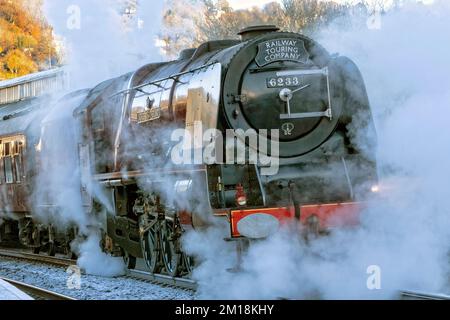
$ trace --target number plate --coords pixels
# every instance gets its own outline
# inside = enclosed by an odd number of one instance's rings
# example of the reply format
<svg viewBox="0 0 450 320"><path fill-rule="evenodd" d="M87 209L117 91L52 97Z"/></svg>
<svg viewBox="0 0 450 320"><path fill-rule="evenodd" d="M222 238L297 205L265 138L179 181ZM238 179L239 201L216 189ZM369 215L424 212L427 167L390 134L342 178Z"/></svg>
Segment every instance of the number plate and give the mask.
<svg viewBox="0 0 450 320"><path fill-rule="evenodd" d="M161 109L159 108L153 108L140 113L138 113L137 116L137 122L140 124L159 119L161 116Z"/></svg>
<svg viewBox="0 0 450 320"><path fill-rule="evenodd" d="M300 76L283 76L279 77L271 77L266 79L268 88L279 88L292 87L296 87L302 85L302 77Z"/></svg>

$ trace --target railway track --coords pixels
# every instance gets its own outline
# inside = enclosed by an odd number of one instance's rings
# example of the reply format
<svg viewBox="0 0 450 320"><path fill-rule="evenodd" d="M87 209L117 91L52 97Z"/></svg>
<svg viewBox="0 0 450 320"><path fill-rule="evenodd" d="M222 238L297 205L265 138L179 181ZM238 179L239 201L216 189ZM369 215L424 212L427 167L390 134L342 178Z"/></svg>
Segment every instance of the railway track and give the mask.
<svg viewBox="0 0 450 320"><path fill-rule="evenodd" d="M28 295L36 300L57 300L72 301L77 299L44 289L31 285L21 282L6 278L0 277L0 279L10 284Z"/></svg>
<svg viewBox="0 0 450 320"><path fill-rule="evenodd" d="M194 280L183 278L172 277L162 274L154 274L141 270L128 270L126 277L127 277L164 286L174 287L192 291L197 291L197 284ZM0 256L17 259L43 263L61 267L68 267L76 264L76 260L57 257L53 257L13 250L0 249ZM405 300L450 300L450 296L449 295L412 291L400 291L400 299ZM10 281L4 279L5 281L10 282ZM40 289L37 288L36 291Z"/></svg>
<svg viewBox="0 0 450 320"><path fill-rule="evenodd" d="M193 291L197 291L197 284L194 280L183 278L171 277L166 275L160 274L154 274L147 272L139 270L128 270L127 276L131 278L150 282L162 285L180 288Z"/></svg>
<svg viewBox="0 0 450 320"><path fill-rule="evenodd" d="M16 259L43 263L63 267L68 267L76 264L76 260L73 260L64 258L47 256L36 254L29 253L21 251L13 250L0 249L0 257L14 258Z"/></svg>
<svg viewBox="0 0 450 320"><path fill-rule="evenodd" d="M414 291L402 291L400 294L402 300L450 300L450 296L449 295L430 293Z"/></svg>
<svg viewBox="0 0 450 320"><path fill-rule="evenodd" d="M162 274L154 274L141 270L128 270L126 277L163 286L168 286L196 292L197 286L196 282L190 279L172 277ZM47 264L65 268L71 266L76 265L78 261L69 259L35 254L14 250L0 249L0 257L4 257L16 259Z"/></svg>

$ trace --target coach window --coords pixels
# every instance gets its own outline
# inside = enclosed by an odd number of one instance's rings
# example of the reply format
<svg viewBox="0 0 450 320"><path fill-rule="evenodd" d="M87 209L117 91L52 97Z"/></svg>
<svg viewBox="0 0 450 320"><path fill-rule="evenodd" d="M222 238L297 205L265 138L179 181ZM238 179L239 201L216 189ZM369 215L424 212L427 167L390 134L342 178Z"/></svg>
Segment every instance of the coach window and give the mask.
<svg viewBox="0 0 450 320"><path fill-rule="evenodd" d="M13 156L14 164L15 182L20 183L22 182L22 178L24 173L23 170L23 163L22 159L23 149L23 144L20 140L15 143L14 158Z"/></svg>
<svg viewBox="0 0 450 320"><path fill-rule="evenodd" d="M4 159L4 164L5 182L8 184L12 184L14 181L13 171L13 167L11 153L11 142L9 142L4 144L4 156L3 161Z"/></svg>
<svg viewBox="0 0 450 320"><path fill-rule="evenodd" d="M3 150L4 150L2 142L0 140L0 184L3 184L5 180L4 175L4 168L3 161L4 155Z"/></svg>

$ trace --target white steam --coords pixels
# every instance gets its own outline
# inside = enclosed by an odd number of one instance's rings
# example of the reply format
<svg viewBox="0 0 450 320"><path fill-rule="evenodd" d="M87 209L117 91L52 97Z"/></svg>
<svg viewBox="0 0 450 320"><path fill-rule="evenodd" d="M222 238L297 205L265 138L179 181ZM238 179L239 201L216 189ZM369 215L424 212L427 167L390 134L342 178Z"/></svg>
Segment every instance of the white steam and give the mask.
<svg viewBox="0 0 450 320"><path fill-rule="evenodd" d="M450 4L446 1L438 1L429 6L408 2L401 9L389 12L381 17L381 30L341 30L334 27L323 31L318 41L328 49L350 57L360 68L365 79L374 115L379 139L378 155L382 196L370 201L369 208L363 213L361 226L353 230L337 230L328 237L317 239L307 245L291 231L283 232L267 240L255 244L243 258L243 271L236 273L227 272L225 268L234 266L233 244L223 243L222 237L210 230L208 234L188 234L185 240L187 247L200 263L193 276L199 280L201 296L207 298L270 299L280 298L371 299L384 299L395 298L398 290L411 289L448 293L450 226L450 208L447 201L450 197L450 127L447 120L450 116L450 19ZM368 290L368 267L376 265L381 269L381 290Z"/></svg>
<svg viewBox="0 0 450 320"><path fill-rule="evenodd" d="M82 201L80 191L81 186L79 178L80 174L77 156L77 141L78 131L74 121L70 121L74 110L86 96L86 94L70 99L56 100L49 102L48 112L41 122L40 140L37 149L39 170L35 177L36 181L33 192L34 200L33 213L45 224L51 223L57 226L62 231L71 226L77 226L82 234L86 232L91 220L84 213L82 209Z"/></svg>
<svg viewBox="0 0 450 320"><path fill-rule="evenodd" d="M162 14L163 0L151 1L107 0L45 0L45 7L46 16L53 27L57 35L61 37L66 51L68 67L71 74L72 88L93 86L106 79L132 71L147 63L161 60L158 50L154 46L156 33L159 29ZM133 9L133 2L137 3L135 12L127 10L127 8Z"/></svg>
<svg viewBox="0 0 450 320"><path fill-rule="evenodd" d="M77 263L87 274L109 277L117 276L125 273L125 267L122 258L113 258L101 250L100 236L94 233L90 235L88 239L80 244L78 249L80 253Z"/></svg>
<svg viewBox="0 0 450 320"><path fill-rule="evenodd" d="M67 68L70 80L69 92L81 88L92 88L102 81L130 72L147 63L161 60L158 51L154 46L156 32L161 19L163 1L139 1L134 11L126 11L134 1L117 0L45 0L45 13L56 34L61 40L60 45L65 48ZM72 115L74 109L72 104L63 102L52 109L46 119L59 121L59 132L51 132L47 134L47 141L54 153L42 153L42 162L50 167L40 178L41 185L35 193L42 200L45 195L50 195L53 204L58 205L58 212L48 217L40 217L45 221L51 221L59 227L64 227L73 222L87 238L86 242L72 246L80 256L78 265L91 274L110 276L122 274L125 268L122 261L108 256L101 251L96 218L85 213L80 192L77 145L76 134L81 130ZM60 113L70 113L61 119Z"/></svg>

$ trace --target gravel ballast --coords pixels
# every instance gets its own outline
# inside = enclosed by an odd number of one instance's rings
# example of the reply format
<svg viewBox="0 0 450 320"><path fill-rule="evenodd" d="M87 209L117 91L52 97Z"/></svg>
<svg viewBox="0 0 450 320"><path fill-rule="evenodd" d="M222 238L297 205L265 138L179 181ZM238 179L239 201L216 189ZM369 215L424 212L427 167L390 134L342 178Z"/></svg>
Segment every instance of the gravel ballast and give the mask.
<svg viewBox="0 0 450 320"><path fill-rule="evenodd" d="M71 275L63 268L0 258L0 276L32 285L72 297L81 300L191 300L195 299L195 293L191 291L170 287L166 287L158 285L124 277L109 278L90 275L81 275L80 289L75 288L69 289L74 282L69 280Z"/></svg>

